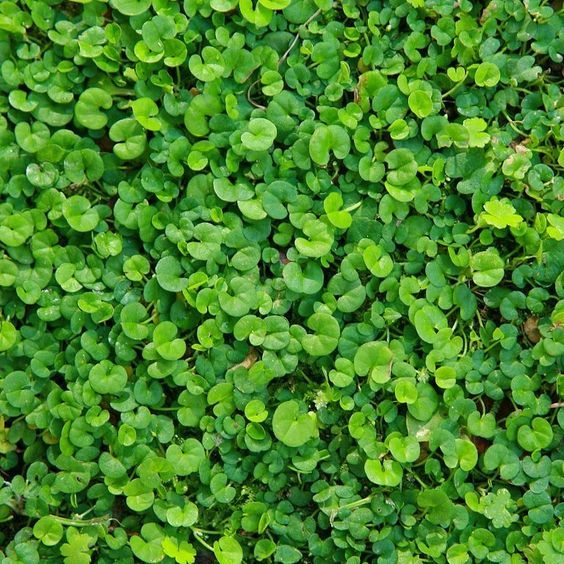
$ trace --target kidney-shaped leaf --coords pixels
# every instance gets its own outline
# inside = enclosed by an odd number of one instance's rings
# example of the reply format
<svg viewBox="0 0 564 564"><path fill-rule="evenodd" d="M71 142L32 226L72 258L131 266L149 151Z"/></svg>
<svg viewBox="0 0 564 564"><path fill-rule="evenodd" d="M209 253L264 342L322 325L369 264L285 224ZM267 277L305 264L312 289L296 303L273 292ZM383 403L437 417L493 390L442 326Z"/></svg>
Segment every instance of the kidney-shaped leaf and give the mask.
<svg viewBox="0 0 564 564"><path fill-rule="evenodd" d="M280 404L275 410L272 423L274 434L279 440L288 446L293 447L300 447L317 434L317 422L315 414L306 412L304 406L294 400L289 400Z"/></svg>
<svg viewBox="0 0 564 564"><path fill-rule="evenodd" d="M307 353L313 356L324 356L330 354L337 346L340 333L340 327L338 321L328 313L319 312L314 314L307 320L307 325L315 334L308 334L304 335L301 342L304 349Z"/></svg>

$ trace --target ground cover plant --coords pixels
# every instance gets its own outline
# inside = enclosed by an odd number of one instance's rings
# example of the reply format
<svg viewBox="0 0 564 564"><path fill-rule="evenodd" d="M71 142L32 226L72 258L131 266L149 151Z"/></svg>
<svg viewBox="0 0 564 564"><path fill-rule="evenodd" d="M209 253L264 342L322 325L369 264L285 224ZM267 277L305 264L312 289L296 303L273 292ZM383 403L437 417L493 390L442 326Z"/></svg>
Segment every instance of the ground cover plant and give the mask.
<svg viewBox="0 0 564 564"><path fill-rule="evenodd" d="M183 0L0 0L0 563L255 563L527 562L555 564L564 562L563 441L564 263L562 77L563 28L561 3L542 0Z"/></svg>

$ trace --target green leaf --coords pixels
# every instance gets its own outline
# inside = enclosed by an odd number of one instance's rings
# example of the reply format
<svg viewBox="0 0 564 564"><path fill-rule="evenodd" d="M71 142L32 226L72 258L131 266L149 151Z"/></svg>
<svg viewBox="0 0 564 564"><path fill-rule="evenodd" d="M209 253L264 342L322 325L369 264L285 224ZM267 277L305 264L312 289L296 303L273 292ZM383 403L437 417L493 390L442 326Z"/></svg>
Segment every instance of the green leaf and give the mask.
<svg viewBox="0 0 564 564"><path fill-rule="evenodd" d="M221 52L217 49L211 46L205 46L202 50L201 55L197 54L191 55L189 62L189 68L191 73L198 79L205 82L210 82L222 76L224 72L224 61Z"/></svg>
<svg viewBox="0 0 564 564"><path fill-rule="evenodd" d="M223 536L219 540L214 542L213 550L219 564L240 564L243 560L243 552L241 546L233 537Z"/></svg>
<svg viewBox="0 0 564 564"><path fill-rule="evenodd" d="M304 349L309 355L316 356L324 356L330 354L337 346L340 333L340 327L338 321L332 316L326 313L320 312L310 316L307 322L308 328L315 332L312 334L308 334L304 335L301 342Z"/></svg>
<svg viewBox="0 0 564 564"><path fill-rule="evenodd" d="M498 68L495 64L488 62L483 62L478 66L476 70L474 79L477 85L483 87L493 87L499 82L500 78L500 72Z"/></svg>
<svg viewBox="0 0 564 564"><path fill-rule="evenodd" d="M323 272L320 266L316 263L312 261L308 261L303 269L297 262L291 262L284 266L283 273L283 277L288 289L294 292L304 294L315 294L320 291L323 286Z"/></svg>
<svg viewBox="0 0 564 564"><path fill-rule="evenodd" d="M429 304L424 306L415 313L414 318L415 327L420 338L427 343L434 344L440 336L441 331L448 327L448 322L446 316L435 306Z"/></svg>
<svg viewBox="0 0 564 564"><path fill-rule="evenodd" d="M50 516L43 516L35 524L33 528L33 535L42 542L45 546L53 546L59 543L63 536L64 530L62 524L54 518Z"/></svg>
<svg viewBox="0 0 564 564"><path fill-rule="evenodd" d="M402 464L414 462L419 458L420 452L420 446L417 440L412 437L409 436L405 437L393 437L389 442L388 446L393 457Z"/></svg>
<svg viewBox="0 0 564 564"><path fill-rule="evenodd" d="M531 425L524 425L518 428L517 440L521 448L530 452L540 449L548 448L553 439L553 432L550 423L546 420L539 417L532 418Z"/></svg>
<svg viewBox="0 0 564 564"><path fill-rule="evenodd" d="M265 560L274 553L276 549L276 545L272 540L268 539L261 539L255 544L253 553L254 557L259 561Z"/></svg>
<svg viewBox="0 0 564 564"><path fill-rule="evenodd" d="M288 400L278 405L273 415L272 426L276 438L288 446L293 447L300 447L317 434L317 422L315 414L305 412L302 405L296 401L292 400Z"/></svg>
<svg viewBox="0 0 564 564"><path fill-rule="evenodd" d="M337 125L333 125L325 126L323 125L316 128L309 142L309 153L313 161L317 164L323 166L328 165L331 151L336 159L343 159L350 153L350 139L345 129Z"/></svg>
<svg viewBox="0 0 564 564"><path fill-rule="evenodd" d="M40 122L35 122L30 125L26 122L19 122L16 126L14 131L17 144L25 151L29 153L35 153L46 147L50 137L50 132L48 127L44 124Z"/></svg>
<svg viewBox="0 0 564 564"><path fill-rule="evenodd" d="M113 104L113 100L110 94L105 90L101 88L88 88L81 93L74 108L75 118L78 123L84 127L94 130L98 130L104 128L108 121L106 114L100 110L107 110L111 108Z"/></svg>
<svg viewBox="0 0 564 564"><path fill-rule="evenodd" d="M88 181L95 181L100 179L104 172L104 166L103 161L98 153L91 149L83 149L81 150L73 151L68 154L64 162L65 174L73 183L82 183Z"/></svg>
<svg viewBox="0 0 564 564"><path fill-rule="evenodd" d="M495 249L489 249L486 251L479 252L471 256L470 261L470 266L472 270L472 276L474 283L481 287L492 287L498 285L504 277L504 262Z"/></svg>
<svg viewBox="0 0 564 564"><path fill-rule="evenodd" d="M156 277L159 284L163 289L172 292L180 292L188 286L188 279L182 276L183 271L181 266L177 259L171 256L160 258L156 266Z"/></svg>
<svg viewBox="0 0 564 564"><path fill-rule="evenodd" d="M64 201L62 208L63 215L72 229L79 232L86 232L94 230L98 224L100 219L96 209L93 209L88 199L83 196L74 195Z"/></svg>
<svg viewBox="0 0 564 564"><path fill-rule="evenodd" d="M132 160L137 158L144 153L146 145L146 136L142 128L136 120L128 118L117 121L113 124L109 131L109 136L111 140L116 142L113 148L115 155L123 160Z"/></svg>
<svg viewBox="0 0 564 564"><path fill-rule="evenodd" d="M363 250L363 259L366 265L372 274L380 278L385 278L393 271L393 262L390 256L382 250L381 246L375 245L370 245Z"/></svg>
<svg viewBox="0 0 564 564"><path fill-rule="evenodd" d="M123 14L127 16L136 16L145 12L146 12L150 5L150 0L111 0L111 5L117 10Z"/></svg>
<svg viewBox="0 0 564 564"><path fill-rule="evenodd" d="M479 216L486 224L502 229L506 227L518 227L522 222L524 218L515 212L515 209L507 199L497 200L499 199L492 199L484 204L484 212Z"/></svg>
<svg viewBox="0 0 564 564"><path fill-rule="evenodd" d="M347 210L343 210L339 209L343 206L343 200L340 194L336 192L332 192L324 201L324 208L330 222L336 227L342 229L348 229L352 224L352 218L350 214Z"/></svg>
<svg viewBox="0 0 564 564"><path fill-rule="evenodd" d="M141 340L146 339L149 333L149 329L143 322L147 317L147 312L144 306L138 302L134 302L125 305L121 311L120 318L123 331L126 336L134 340Z"/></svg>
<svg viewBox="0 0 564 564"><path fill-rule="evenodd" d="M364 470L369 481L375 484L385 487L396 487L402 482L403 472L402 468L398 462L390 460L384 460L383 463L379 460L367 459L364 465Z"/></svg>
<svg viewBox="0 0 564 564"><path fill-rule="evenodd" d="M115 365L111 362L107 360L102 360L101 362L93 366L89 373L88 378L92 389L98 393L103 394L118 394L123 390L127 382L128 378L127 372L123 366Z"/></svg>
<svg viewBox="0 0 564 564"><path fill-rule="evenodd" d="M180 476L185 476L197 472L201 464L205 459L205 452L201 443L197 440L193 438L184 440L181 446L175 444L168 447L166 451L166 459L173 465L176 473Z"/></svg>
<svg viewBox="0 0 564 564"><path fill-rule="evenodd" d="M6 320L0 320L0 352L8 351L10 349L16 344L18 337L18 332L15 327L10 321Z"/></svg>
<svg viewBox="0 0 564 564"><path fill-rule="evenodd" d="M147 542L139 536L133 536L130 541L131 548L135 556L140 559L140 561L147 563L155 563L159 562L163 559L164 555L162 547L157 540L151 542Z"/></svg>
<svg viewBox="0 0 564 564"><path fill-rule="evenodd" d="M267 151L272 145L277 135L277 130L275 125L267 119L261 118L255 118L250 121L246 130L241 136L241 141L244 147L252 151Z"/></svg>
<svg viewBox="0 0 564 564"><path fill-rule="evenodd" d="M272 11L264 6L259 2L254 3L253 0L239 0L239 8L244 18L249 22L259 28L267 26L270 22L273 15Z"/></svg>
<svg viewBox="0 0 564 564"><path fill-rule="evenodd" d="M406 184L415 178L418 166L411 151L407 149L396 149L387 154L386 159L389 169L387 176L387 182L393 185L401 186Z"/></svg>
<svg viewBox="0 0 564 564"><path fill-rule="evenodd" d="M134 116L137 121L144 129L152 131L157 131L161 129L161 123L159 119L154 116L158 116L158 107L156 103L149 98L140 98L133 101L131 104Z"/></svg>
<svg viewBox="0 0 564 564"><path fill-rule="evenodd" d="M181 527L189 527L198 521L198 508L193 502L188 501L182 507L178 506L169 508L166 513L166 520L171 526L176 528Z"/></svg>
<svg viewBox="0 0 564 564"><path fill-rule="evenodd" d="M383 384L391 379L391 371L393 358L393 354L390 348L384 342L371 342L363 344L358 348L354 358L354 364L355 372L362 377L368 375L372 382L376 384Z"/></svg>
<svg viewBox="0 0 564 564"><path fill-rule="evenodd" d="M471 147L484 147L490 140L490 135L484 131L487 129L487 122L480 118L470 118L464 120L463 124L469 135L468 145Z"/></svg>
<svg viewBox="0 0 564 564"><path fill-rule="evenodd" d="M157 352L163 359L171 361L180 359L186 353L186 342L179 338L175 338L177 333L177 327L171 322L167 321L163 321L156 326L153 333L153 340Z"/></svg>
<svg viewBox="0 0 564 564"><path fill-rule="evenodd" d="M296 238L295 243L297 250L303 255L307 257L318 258L323 256L330 252L334 239L331 229L322 221L315 219L310 219L304 224L302 229L304 234L309 238L300 237Z"/></svg>
<svg viewBox="0 0 564 564"><path fill-rule="evenodd" d="M164 554L169 557L174 559L179 564L191 564L195 562L196 555L196 551L193 545L183 540L180 540L174 537L166 536L161 542L161 544Z"/></svg>
<svg viewBox="0 0 564 564"><path fill-rule="evenodd" d="M408 103L411 110L416 116L420 118L424 118L431 114L433 110L433 105L432 101L431 96L427 91L420 90L416 90L411 92L408 98Z"/></svg>

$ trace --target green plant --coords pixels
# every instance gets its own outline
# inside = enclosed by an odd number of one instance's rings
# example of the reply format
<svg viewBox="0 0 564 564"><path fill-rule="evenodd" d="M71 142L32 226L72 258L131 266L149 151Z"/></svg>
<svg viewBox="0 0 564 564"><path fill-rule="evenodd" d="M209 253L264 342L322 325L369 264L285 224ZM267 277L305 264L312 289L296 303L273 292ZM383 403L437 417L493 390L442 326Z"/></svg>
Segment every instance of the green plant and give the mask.
<svg viewBox="0 0 564 564"><path fill-rule="evenodd" d="M564 560L563 503L564 218L563 201L562 8L545 0L358 0L9 0L0 2L0 561L4 564L146 562L189 564L200 561L345 563L448 562L559 563Z"/></svg>

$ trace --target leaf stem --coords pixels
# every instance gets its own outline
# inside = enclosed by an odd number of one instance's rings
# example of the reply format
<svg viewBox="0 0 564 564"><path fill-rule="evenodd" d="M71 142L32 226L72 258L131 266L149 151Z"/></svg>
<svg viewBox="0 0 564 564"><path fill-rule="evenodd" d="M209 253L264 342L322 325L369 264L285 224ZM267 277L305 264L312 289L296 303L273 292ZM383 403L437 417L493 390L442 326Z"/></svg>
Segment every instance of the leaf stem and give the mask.
<svg viewBox="0 0 564 564"><path fill-rule="evenodd" d="M109 514L103 516L86 520L78 518L68 518L56 515L50 515L49 517L53 519L62 524L72 526L82 527L96 525L108 525L113 519Z"/></svg>
<svg viewBox="0 0 564 564"><path fill-rule="evenodd" d="M266 110L266 107L254 101L251 96L252 95L252 91L255 85L256 85L260 82L260 78L259 78L252 83L247 90L247 100L254 106L260 109L265 110Z"/></svg>
<svg viewBox="0 0 564 564"><path fill-rule="evenodd" d="M201 544L206 548L213 553L213 547L201 538L201 533L199 533L197 529L194 532L194 538Z"/></svg>
<svg viewBox="0 0 564 564"><path fill-rule="evenodd" d="M219 531L213 530L203 529L196 527L190 527L192 531L196 534L209 534L222 535L223 533Z"/></svg>
<svg viewBox="0 0 564 564"><path fill-rule="evenodd" d="M346 509L351 509L355 508L371 503L373 496L371 495L366 497L346 504L339 507L339 510Z"/></svg>
<svg viewBox="0 0 564 564"><path fill-rule="evenodd" d="M321 9L319 9L311 15L304 23L300 25L296 34L292 42L286 51L279 60L277 65L278 69L288 57L298 41L299 40L300 32L304 29L316 18L321 14Z"/></svg>
<svg viewBox="0 0 564 564"><path fill-rule="evenodd" d="M442 100L449 96L453 94L459 87L463 85L468 75L466 75L461 81L457 83L450 89L441 96Z"/></svg>
<svg viewBox="0 0 564 564"><path fill-rule="evenodd" d="M408 470L410 475L425 489L429 489L430 487L430 486L426 484L419 478L415 472Z"/></svg>

